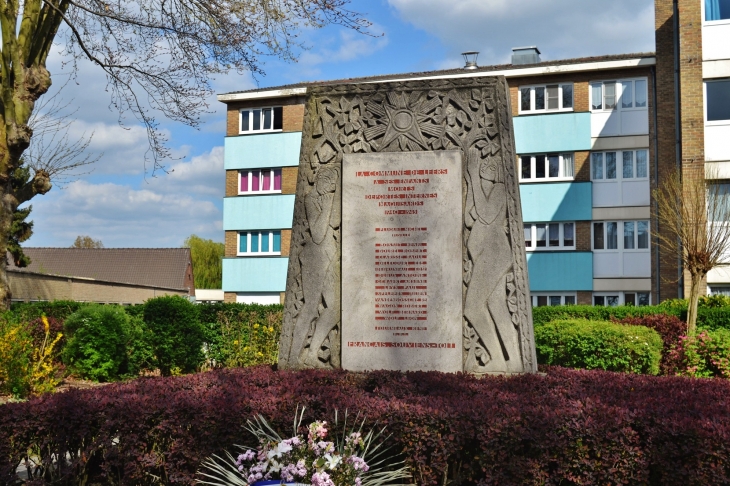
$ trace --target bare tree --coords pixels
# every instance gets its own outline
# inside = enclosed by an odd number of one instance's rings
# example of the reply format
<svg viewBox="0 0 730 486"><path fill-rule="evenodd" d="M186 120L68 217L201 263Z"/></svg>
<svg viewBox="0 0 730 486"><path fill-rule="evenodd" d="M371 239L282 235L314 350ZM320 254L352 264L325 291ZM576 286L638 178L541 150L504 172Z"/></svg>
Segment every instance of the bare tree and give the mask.
<svg viewBox="0 0 730 486"><path fill-rule="evenodd" d="M653 193L656 203L656 214L661 230L656 236L660 249L670 254L681 255L683 268L690 277L690 288L687 317L688 335L694 335L696 331L698 301L701 283L711 269L730 263L727 246L730 241L730 195L727 185L718 183L718 175L709 169L706 174L702 171L688 172L683 175L676 171L666 178Z"/></svg>
<svg viewBox="0 0 730 486"><path fill-rule="evenodd" d="M124 113L131 113L146 127L150 144L149 156L155 169L169 153L154 113L197 127L200 113L207 109L206 98L212 93L211 78L232 70L262 74L258 59L266 54L292 60L301 43L297 36L303 27L320 27L333 22L363 32L369 24L356 13L346 9L348 0L0 0L0 28L3 42L0 55L0 253L6 252L14 215L18 206L51 189L53 165L46 161L37 165L27 182L20 183L13 176L32 140L33 132L30 121L38 100L51 86L51 74L45 66L54 42L61 45L68 62L75 68L79 60L88 60L105 73L112 106L119 111L121 124ZM5 260L0 258L0 307L9 307L10 299Z"/></svg>
<svg viewBox="0 0 730 486"><path fill-rule="evenodd" d="M78 235L75 240L71 246L71 248L85 248L100 249L105 248L101 240L95 240L91 237L86 235Z"/></svg>
<svg viewBox="0 0 730 486"><path fill-rule="evenodd" d="M68 81L61 87L53 96L40 98L35 107L28 124L33 134L28 147L23 155L23 163L34 173L40 171L46 172L52 183L63 186L78 177L90 173L92 165L102 157L103 153L94 154L86 152L94 136L93 131L89 134L84 133L77 137L72 135L68 132L75 121L75 115L79 109L72 106L73 100L63 100L60 96Z"/></svg>

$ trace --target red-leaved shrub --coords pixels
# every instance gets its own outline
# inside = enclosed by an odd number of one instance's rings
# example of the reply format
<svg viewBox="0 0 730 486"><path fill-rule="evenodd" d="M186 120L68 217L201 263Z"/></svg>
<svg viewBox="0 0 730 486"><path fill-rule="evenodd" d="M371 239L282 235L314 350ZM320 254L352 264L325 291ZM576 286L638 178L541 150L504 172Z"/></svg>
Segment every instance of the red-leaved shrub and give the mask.
<svg viewBox="0 0 730 486"><path fill-rule="evenodd" d="M644 326L655 330L661 335L663 343L662 359L660 363L660 373L666 375L673 375L679 364L675 356L670 353L671 349L679 343L679 338L687 333L687 324L676 316L661 314L654 314L638 317L628 317L618 321L622 324Z"/></svg>
<svg viewBox="0 0 730 486"><path fill-rule="evenodd" d="M71 458L46 469L47 475L28 484L78 484L83 475L88 483L133 485L160 484L193 484L197 467L209 455L234 450L233 444L256 445L243 428L246 420L260 413L279 431L289 433L297 406L306 406L304 424L316 419L332 421L335 410L364 414L370 427L376 422L387 427L394 450L402 452L417 485L626 484L679 485L730 484L730 381L708 380L548 368L546 375L477 378L462 374L328 371L277 372L263 366L245 369L231 369L178 377L141 379L94 389L70 391L0 406L0 484L13 484L17 465L29 450L40 451L48 465L52 458Z"/></svg>

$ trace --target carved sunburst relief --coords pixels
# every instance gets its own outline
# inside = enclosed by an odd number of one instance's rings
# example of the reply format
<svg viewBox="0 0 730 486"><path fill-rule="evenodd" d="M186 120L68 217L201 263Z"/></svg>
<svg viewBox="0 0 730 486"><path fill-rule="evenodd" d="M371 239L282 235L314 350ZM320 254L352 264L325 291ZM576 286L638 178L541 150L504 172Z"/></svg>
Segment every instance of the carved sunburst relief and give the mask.
<svg viewBox="0 0 730 486"><path fill-rule="evenodd" d="M480 373L492 371L501 354L519 362L521 371L536 371L536 366L522 224L508 93L505 80L496 78L433 80L393 83L337 85L309 88L305 116L289 263L279 363L282 368L338 368L340 364L341 214L342 161L345 154L358 153L460 150L463 157L463 233L462 240L464 317L462 346L464 371ZM497 167L499 183L504 185L504 221L497 232L486 227L485 204L491 204L483 184L491 167ZM500 260L493 251L479 252L479 241L491 242L496 236L506 247L508 267L500 271L500 284L482 298L476 288L484 283L483 272L490 272ZM502 338L489 335L497 324L494 318L475 318L474 307L496 305L498 300L503 308L498 325L511 324L519 335L519 343L509 348Z"/></svg>

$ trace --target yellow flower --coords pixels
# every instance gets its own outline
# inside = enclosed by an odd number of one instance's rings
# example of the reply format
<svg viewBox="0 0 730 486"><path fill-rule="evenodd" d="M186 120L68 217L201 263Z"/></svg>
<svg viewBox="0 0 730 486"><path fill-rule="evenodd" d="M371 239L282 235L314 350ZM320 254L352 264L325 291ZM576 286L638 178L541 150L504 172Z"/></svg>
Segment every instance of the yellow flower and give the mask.
<svg viewBox="0 0 730 486"><path fill-rule="evenodd" d="M239 343L239 341L238 340L234 340L233 343L234 345L238 345Z"/></svg>
<svg viewBox="0 0 730 486"><path fill-rule="evenodd" d="M253 325L254 329L258 329L259 328L259 324L257 323Z"/></svg>
<svg viewBox="0 0 730 486"><path fill-rule="evenodd" d="M45 315L42 316L42 321L44 325L45 331L47 333L49 333L49 323Z"/></svg>
<svg viewBox="0 0 730 486"><path fill-rule="evenodd" d="M273 332L274 331L273 327L269 327L268 330L269 332Z"/></svg>

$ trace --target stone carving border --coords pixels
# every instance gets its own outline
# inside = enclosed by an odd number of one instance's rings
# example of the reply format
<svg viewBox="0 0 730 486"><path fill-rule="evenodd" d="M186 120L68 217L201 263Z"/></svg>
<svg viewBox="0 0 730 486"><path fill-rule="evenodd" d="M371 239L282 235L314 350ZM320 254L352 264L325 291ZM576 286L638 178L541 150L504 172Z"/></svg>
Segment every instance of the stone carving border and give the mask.
<svg viewBox="0 0 730 486"><path fill-rule="evenodd" d="M505 230L512 255L512 267L506 278L504 293L512 323L519 332L521 352L521 372L537 371L523 235L521 209L508 87L504 77L477 78L369 84L347 84L308 88L290 251L282 335L280 343L279 364L282 368L340 368L341 210L341 171L343 154L351 153L461 149L464 178L462 196L465 217L462 250L464 280L463 295L466 300L473 265L467 243L475 217L467 205L474 197L467 169L469 157L497 161L506 191L507 226ZM464 317L464 370L473 373L489 372L490 351L468 320Z"/></svg>

